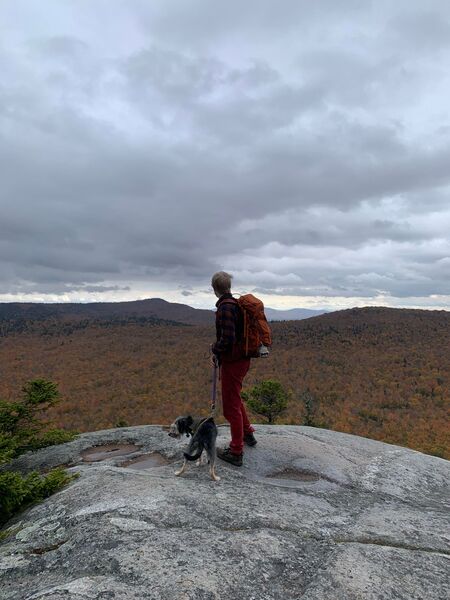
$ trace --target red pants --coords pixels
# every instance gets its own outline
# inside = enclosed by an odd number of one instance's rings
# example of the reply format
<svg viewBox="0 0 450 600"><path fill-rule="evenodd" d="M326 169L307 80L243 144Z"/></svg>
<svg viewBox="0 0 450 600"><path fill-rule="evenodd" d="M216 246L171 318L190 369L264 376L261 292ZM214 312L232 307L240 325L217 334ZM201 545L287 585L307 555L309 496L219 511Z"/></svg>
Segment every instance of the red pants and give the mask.
<svg viewBox="0 0 450 600"><path fill-rule="evenodd" d="M230 424L231 434L231 438L230 449L233 454L242 454L244 445L243 440L244 434L255 431L248 419L245 408L240 395L243 380L249 369L250 365L250 359L242 359L232 362L223 362L221 365L221 385L222 395L223 415Z"/></svg>

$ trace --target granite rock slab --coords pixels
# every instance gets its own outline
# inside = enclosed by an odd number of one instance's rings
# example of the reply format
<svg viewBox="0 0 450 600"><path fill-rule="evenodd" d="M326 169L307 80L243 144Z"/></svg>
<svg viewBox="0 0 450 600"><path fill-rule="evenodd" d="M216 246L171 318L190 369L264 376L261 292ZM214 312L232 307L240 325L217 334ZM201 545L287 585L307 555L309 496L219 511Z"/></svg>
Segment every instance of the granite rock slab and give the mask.
<svg viewBox="0 0 450 600"><path fill-rule="evenodd" d="M4 528L8 535L0 544L0 600L112 599L119 600L169 599L316 600L447 600L450 596L449 462L414 451L347 434L299 426L257 426L257 446L246 449L242 469L217 460L218 483L209 479L207 466L190 465L182 477L174 477L188 439L173 440L161 426L139 426L86 433L71 442L24 455L15 461L14 468L23 472L62 465L79 476L60 492L15 517ZM86 449L105 446L113 452L97 462L83 462ZM147 468L135 469L124 466L145 455L159 457ZM228 445L229 429L220 426L218 445ZM119 445L129 448L120 456Z"/></svg>

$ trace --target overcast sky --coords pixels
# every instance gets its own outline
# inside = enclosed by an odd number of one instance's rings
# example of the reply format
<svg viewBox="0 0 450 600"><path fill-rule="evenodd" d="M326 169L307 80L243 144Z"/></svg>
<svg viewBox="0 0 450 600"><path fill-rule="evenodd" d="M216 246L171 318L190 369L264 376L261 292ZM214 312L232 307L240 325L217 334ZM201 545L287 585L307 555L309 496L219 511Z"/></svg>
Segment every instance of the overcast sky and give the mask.
<svg viewBox="0 0 450 600"><path fill-rule="evenodd" d="M127 300L157 296L199 307L211 307L214 301L209 288L212 272L224 269L233 273L236 291L256 291L269 307L339 308L368 305L450 308L450 3L446 0L245 0L0 0L0 301L74 301Z"/></svg>

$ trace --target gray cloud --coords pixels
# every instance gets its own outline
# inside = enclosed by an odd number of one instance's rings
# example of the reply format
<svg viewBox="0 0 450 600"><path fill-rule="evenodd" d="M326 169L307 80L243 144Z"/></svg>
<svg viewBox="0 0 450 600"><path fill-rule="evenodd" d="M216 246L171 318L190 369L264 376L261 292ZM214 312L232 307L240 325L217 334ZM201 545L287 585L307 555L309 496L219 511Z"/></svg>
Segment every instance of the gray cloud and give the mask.
<svg viewBox="0 0 450 600"><path fill-rule="evenodd" d="M448 71L450 12L446 2L419 2L377 3L377 8L356 1L288 2L282 7L271 2L226 3L219 7L200 0L185 5L136 1L124 4L46 1L45 21L25 2L3 2L1 7L0 82L0 161L1 169L0 272L3 294L114 294L149 286L158 289L182 284L177 293L185 297L200 294L213 271L224 268L235 272L237 281L270 296L373 297L420 298L435 295L450 296L449 259L450 121L446 103L450 87ZM86 28L76 24L78 14L91 24Z"/></svg>

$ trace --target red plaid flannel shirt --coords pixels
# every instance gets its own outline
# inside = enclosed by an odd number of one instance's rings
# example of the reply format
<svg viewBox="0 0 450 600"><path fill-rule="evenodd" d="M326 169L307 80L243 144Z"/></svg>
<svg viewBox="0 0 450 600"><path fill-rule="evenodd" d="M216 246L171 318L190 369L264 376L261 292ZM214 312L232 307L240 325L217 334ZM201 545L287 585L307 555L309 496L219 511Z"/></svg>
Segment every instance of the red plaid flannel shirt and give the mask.
<svg viewBox="0 0 450 600"><path fill-rule="evenodd" d="M217 309L216 318L216 342L213 346L212 350L214 354L219 355L230 352L231 351L236 340L236 329L239 309L236 303L223 302L224 299L233 298L232 293L226 293L220 297L216 304Z"/></svg>

